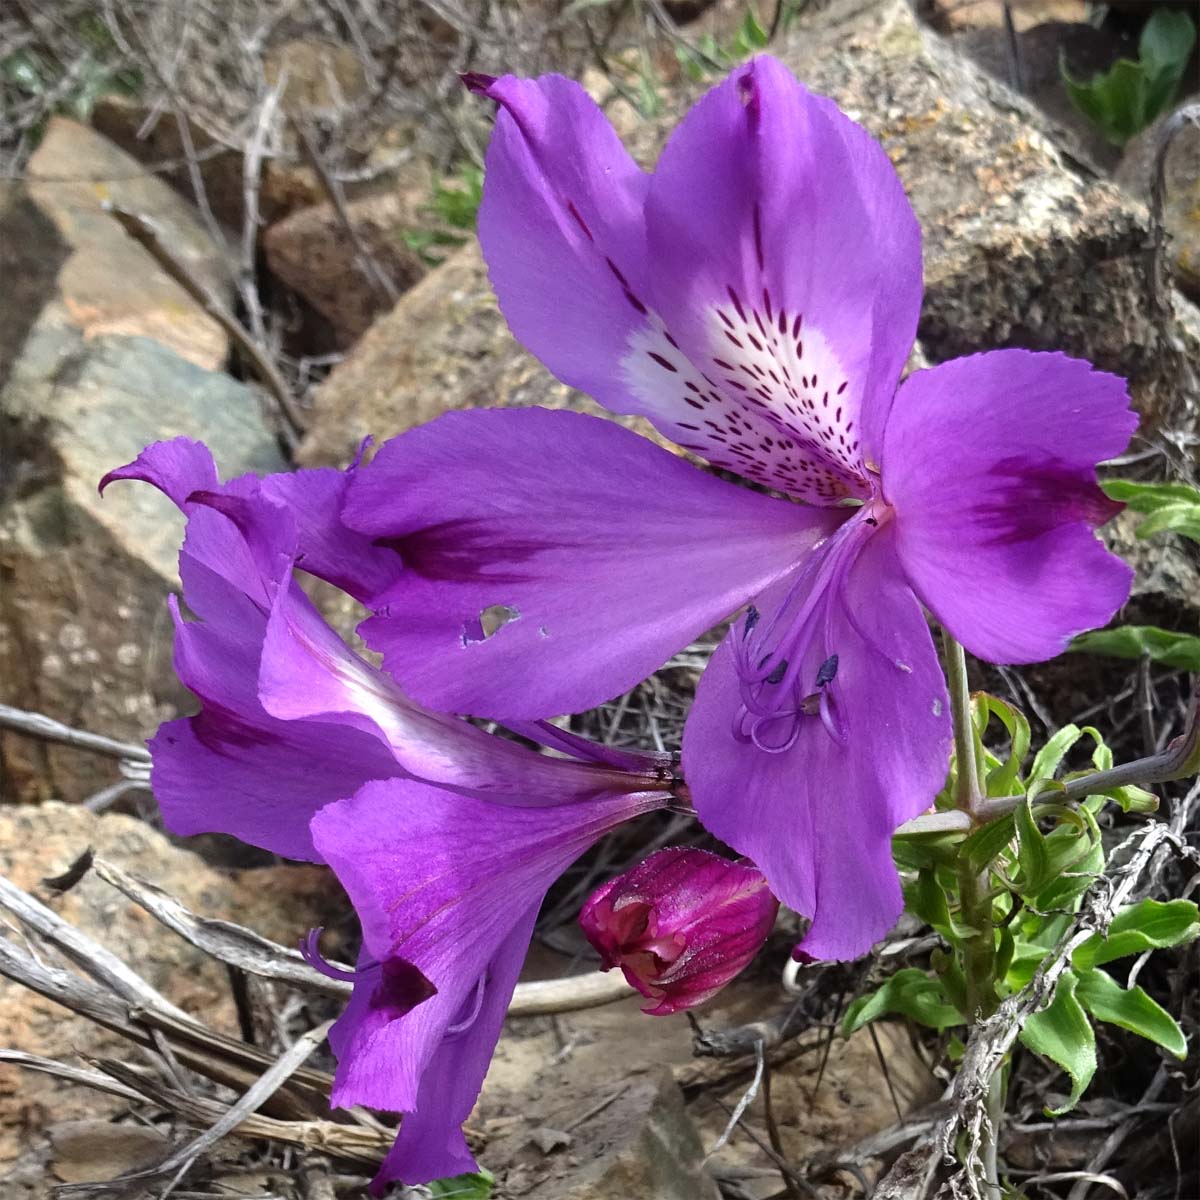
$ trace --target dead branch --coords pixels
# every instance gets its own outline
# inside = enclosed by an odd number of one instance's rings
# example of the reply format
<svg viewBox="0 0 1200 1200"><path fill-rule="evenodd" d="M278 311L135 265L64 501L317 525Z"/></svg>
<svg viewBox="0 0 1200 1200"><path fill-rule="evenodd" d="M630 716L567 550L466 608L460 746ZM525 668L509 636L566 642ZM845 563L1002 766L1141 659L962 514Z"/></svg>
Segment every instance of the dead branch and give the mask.
<svg viewBox="0 0 1200 1200"><path fill-rule="evenodd" d="M104 206L130 237L139 243L174 281L178 283L227 334L245 356L251 368L277 403L283 422L283 432L294 447L305 428L305 423L297 407L286 382L269 354L228 309L220 298L167 246L154 222L141 214L108 203Z"/></svg>

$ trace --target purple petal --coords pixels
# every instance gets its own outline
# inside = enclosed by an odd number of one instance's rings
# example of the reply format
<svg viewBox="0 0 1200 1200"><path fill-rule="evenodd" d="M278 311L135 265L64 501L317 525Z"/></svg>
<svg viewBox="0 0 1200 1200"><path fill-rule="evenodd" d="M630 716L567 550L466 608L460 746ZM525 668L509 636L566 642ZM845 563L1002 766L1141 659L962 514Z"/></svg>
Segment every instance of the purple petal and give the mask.
<svg viewBox="0 0 1200 1200"><path fill-rule="evenodd" d="M164 724L151 743L153 789L168 828L180 836L219 831L292 859L319 860L308 826L313 814L329 802L353 794L367 779L393 777L402 770L384 741L346 726L280 721L267 714L258 699L256 685L265 618L255 611L232 610L227 621L184 622L172 602L176 624L175 665L180 679L205 705L197 716Z"/></svg>
<svg viewBox="0 0 1200 1200"><path fill-rule="evenodd" d="M913 587L942 624L974 655L996 663L1044 661L1063 651L1073 635L1105 624L1126 599L1132 576L1131 568L1105 550L1092 530L1119 510L1097 487L1095 465L1124 451L1138 419L1129 409L1124 381L1059 354L1004 350L952 361L914 375L902 386L887 430L883 468L884 490L895 510L896 550Z"/></svg>
<svg viewBox="0 0 1200 1200"><path fill-rule="evenodd" d="M646 210L651 268L651 330L635 336L624 359L625 376L644 413L666 434L717 464L815 503L830 504L845 496L867 497L872 491L867 464L878 460L880 435L899 375L913 344L922 293L919 225L883 148L826 99L812 95L776 60L762 56L736 71L697 104L670 138L652 179Z"/></svg>
<svg viewBox="0 0 1200 1200"><path fill-rule="evenodd" d="M329 806L312 818L313 840L348 892L362 924L365 952L378 962L400 957L418 968L438 992L400 1019L384 1020L366 1002L345 1017L335 1048L340 1058L333 1102L408 1112L421 1109L426 1077L431 1088L445 1087L445 1077L433 1078L437 1054L447 1040L469 1037L473 1045L462 1051L474 1065L462 1084L467 1106L447 1123L464 1120L482 1080L516 974L510 967L517 930L527 942L529 926L547 888L570 863L600 836L628 818L664 806L664 793L611 793L580 803L531 808L508 807L413 782L395 780L365 785L354 797Z"/></svg>
<svg viewBox="0 0 1200 1200"><path fill-rule="evenodd" d="M478 1012L470 1026L459 1035L444 1038L431 1058L418 1089L415 1110L405 1115L395 1144L372 1181L372 1193L379 1196L389 1182L417 1184L477 1170L477 1164L466 1145L462 1127L472 1111L488 1069L531 938L538 908L534 906L516 923L491 960Z"/></svg>
<svg viewBox="0 0 1200 1200"><path fill-rule="evenodd" d="M406 567L393 589L371 602L377 613L360 630L407 692L434 708L517 720L589 708L631 687L785 571L846 515L808 509L750 492L707 475L628 430L594 417L536 409L451 413L389 442L351 487L345 515L350 524L398 549Z"/></svg>
<svg viewBox="0 0 1200 1200"><path fill-rule="evenodd" d="M363 602L389 585L400 571L401 563L394 551L374 544L371 540L344 525L339 515L348 486L359 467L355 466L344 472L330 468L267 476L262 482L263 494L285 506L293 519L297 534L297 552L295 566L330 583Z"/></svg>
<svg viewBox="0 0 1200 1200"><path fill-rule="evenodd" d="M305 594L294 584L278 593L261 645L258 696L266 713L285 722L349 727L382 742L390 751L393 766L387 775L405 775L507 803L532 805L555 804L627 784L631 770L653 781L660 765L649 755L604 756L605 767L542 755L505 738L490 735L460 718L429 712L402 695L390 677L357 657L325 622ZM569 748L579 757L593 745L582 738Z"/></svg>
<svg viewBox="0 0 1200 1200"><path fill-rule="evenodd" d="M219 488L219 478L211 453L205 444L183 437L171 440L155 443L145 448L133 462L108 472L99 483L99 490L102 494L113 481L134 480L151 483L182 509L192 492Z"/></svg>
<svg viewBox="0 0 1200 1200"><path fill-rule="evenodd" d="M642 209L648 179L629 156L605 116L577 83L553 74L533 81L506 76L480 89L501 105L486 159L485 183L478 224L479 238L499 304L516 337L566 383L592 395L617 411L627 411L628 395L618 367L623 349L633 332L646 326L644 295L647 258Z"/></svg>
<svg viewBox="0 0 1200 1200"><path fill-rule="evenodd" d="M946 777L950 750L950 725L945 685L925 619L896 562L890 531L852 528L839 533L819 553L836 572L838 551L857 551L841 578L809 572L807 596L825 595L792 643L796 670L746 688L745 670L761 662L759 642L748 665L737 643L750 635L740 622L714 656L701 681L684 736L684 767L698 815L711 832L759 865L775 895L813 921L802 949L817 958L846 959L862 954L893 925L901 910L901 892L890 849L891 835L900 824L927 809ZM785 621L793 606L796 580L784 580L755 604L761 612L755 633L769 639L791 635ZM747 711L747 697L762 712L779 703L776 717L757 717ZM793 679L804 696L799 703L790 689ZM847 539L867 539L858 548Z"/></svg>

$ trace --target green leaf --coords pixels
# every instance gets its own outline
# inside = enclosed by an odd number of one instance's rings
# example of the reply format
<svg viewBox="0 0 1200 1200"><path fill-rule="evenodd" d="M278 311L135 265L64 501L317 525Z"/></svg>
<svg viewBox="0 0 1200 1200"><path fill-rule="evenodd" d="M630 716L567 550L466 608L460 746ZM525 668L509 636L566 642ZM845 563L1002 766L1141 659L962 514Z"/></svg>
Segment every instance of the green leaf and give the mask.
<svg viewBox="0 0 1200 1200"><path fill-rule="evenodd" d="M1014 812L1015 825L1018 841L1018 864L1021 872L1020 889L1022 893L1032 895L1038 892L1051 878L1049 871L1050 867L1045 835L1042 834L1032 813L1028 795Z"/></svg>
<svg viewBox="0 0 1200 1200"><path fill-rule="evenodd" d="M962 842L960 848L960 855L974 872L978 873L989 867L1015 837L1015 814L1009 813L985 825L973 833Z"/></svg>
<svg viewBox="0 0 1200 1200"><path fill-rule="evenodd" d="M1029 783L1044 779L1052 779L1058 770L1064 757L1083 736L1083 732L1077 725L1069 724L1052 735L1035 757L1030 769Z"/></svg>
<svg viewBox="0 0 1200 1200"><path fill-rule="evenodd" d="M748 9L735 37L735 48L742 54L746 54L765 48L768 44L768 35L759 22L753 9Z"/></svg>
<svg viewBox="0 0 1200 1200"><path fill-rule="evenodd" d="M1086 83L1070 77L1064 57L1060 55L1060 75L1068 95L1077 108L1093 121L1108 140L1120 145L1151 123L1171 102L1181 80L1195 40L1195 26L1186 14L1159 7L1146 22L1139 40L1139 60L1120 59L1105 73L1095 75Z"/></svg>
<svg viewBox="0 0 1200 1200"><path fill-rule="evenodd" d="M1105 864L1105 856L1100 831L1091 813L1081 808L1078 815L1085 820L1087 833L1078 835L1078 843L1082 850L1081 854L1059 864L1055 876L1034 898L1032 906L1045 914L1063 910L1075 912L1079 898L1102 872Z"/></svg>
<svg viewBox="0 0 1200 1200"><path fill-rule="evenodd" d="M1200 541L1200 506L1190 503L1178 503L1161 507L1144 519L1139 525L1136 531L1137 538L1148 538L1162 532L1175 532L1194 541Z"/></svg>
<svg viewBox="0 0 1200 1200"><path fill-rule="evenodd" d="M490 1200L494 1178L491 1172L483 1170L476 1174L466 1174L434 1181L424 1185L430 1196L438 1200Z"/></svg>
<svg viewBox="0 0 1200 1200"><path fill-rule="evenodd" d="M916 879L904 885L905 907L942 936L951 939L952 924L945 893L937 881L935 871L928 867L919 871Z"/></svg>
<svg viewBox="0 0 1200 1200"><path fill-rule="evenodd" d="M1154 626L1131 626L1127 625L1083 634L1073 639L1069 648L1073 651L1100 654L1121 658L1139 659L1145 656L1152 661L1184 670L1200 671L1200 637L1168 631Z"/></svg>
<svg viewBox="0 0 1200 1200"><path fill-rule="evenodd" d="M1175 1020L1139 986L1124 988L1105 972L1097 970L1080 973L1075 994L1083 1008L1098 1020L1121 1027L1162 1047L1182 1061L1187 1057L1187 1042L1182 1030Z"/></svg>
<svg viewBox="0 0 1200 1200"><path fill-rule="evenodd" d="M888 1014L902 1014L923 1025L939 1030L966 1023L959 1011L950 1004L940 981L915 968L906 968L897 972L873 993L859 998L848 1007L842 1025L843 1036L847 1036L870 1022Z"/></svg>
<svg viewBox="0 0 1200 1200"><path fill-rule="evenodd" d="M1030 1016L1020 1034L1020 1040L1028 1049L1060 1066L1070 1076L1072 1087L1067 1104L1058 1109L1047 1110L1050 1115L1060 1115L1074 1107L1094 1075L1097 1065L1094 1031L1076 996L1078 977L1069 969L1060 978L1053 1001L1046 1009Z"/></svg>
<svg viewBox="0 0 1200 1200"><path fill-rule="evenodd" d="M1122 910L1112 921L1107 936L1094 935L1074 951L1073 964L1077 969L1089 969L1117 959L1151 950L1184 944L1200 937L1200 914L1195 903L1183 899L1164 902L1147 899Z"/></svg>
<svg viewBox="0 0 1200 1200"><path fill-rule="evenodd" d="M1149 74L1174 75L1177 80L1181 78L1195 43L1196 31L1191 18L1183 12L1160 7L1153 13L1144 26L1139 41L1139 59Z"/></svg>
<svg viewBox="0 0 1200 1200"><path fill-rule="evenodd" d="M1124 504L1136 512L1151 513L1164 506L1179 503L1189 503L1200 506L1200 490L1183 483L1146 483L1124 480L1108 480L1101 483L1102 489L1108 497Z"/></svg>
<svg viewBox="0 0 1200 1200"><path fill-rule="evenodd" d="M1024 714L998 698L985 694L978 694L973 699L976 709L983 714L983 728L991 716L995 716L1003 725L1009 736L1010 750L1009 757L987 775L987 791L989 796L1004 796L1013 794L1019 787L1020 768L1029 750L1031 737L1029 723Z"/></svg>

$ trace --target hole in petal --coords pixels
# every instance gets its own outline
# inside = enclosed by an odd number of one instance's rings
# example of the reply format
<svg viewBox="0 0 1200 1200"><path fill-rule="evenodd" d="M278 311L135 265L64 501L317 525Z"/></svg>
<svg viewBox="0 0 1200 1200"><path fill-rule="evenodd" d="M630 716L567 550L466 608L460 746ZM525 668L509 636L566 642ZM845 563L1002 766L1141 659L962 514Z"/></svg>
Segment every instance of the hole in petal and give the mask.
<svg viewBox="0 0 1200 1200"><path fill-rule="evenodd" d="M515 606L498 604L488 606L482 610L477 618L463 623L462 640L464 646L488 640L507 624L520 619L521 613Z"/></svg>

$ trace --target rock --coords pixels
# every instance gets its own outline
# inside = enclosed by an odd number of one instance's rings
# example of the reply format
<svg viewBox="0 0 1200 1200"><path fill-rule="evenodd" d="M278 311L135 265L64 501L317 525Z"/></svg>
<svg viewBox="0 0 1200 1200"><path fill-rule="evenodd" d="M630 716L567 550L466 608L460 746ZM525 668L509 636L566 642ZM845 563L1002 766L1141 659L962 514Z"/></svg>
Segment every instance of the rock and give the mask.
<svg viewBox="0 0 1200 1200"><path fill-rule="evenodd" d="M349 347L367 330L376 317L390 309L398 295L410 289L426 272L421 257L403 241L403 234L421 222L411 197L394 192L348 202L344 212L357 237L357 245L332 204L317 205L297 212L268 228L262 241L270 270L332 325L338 347Z"/></svg>
<svg viewBox="0 0 1200 1200"><path fill-rule="evenodd" d="M192 199L194 195L185 142L174 117L158 112L145 100L117 95L100 96L92 113L92 125L132 158L162 174L179 194ZM196 168L203 183L206 201L218 222L240 231L245 215L244 162L242 151L227 147L193 120L186 119L187 134L196 154ZM322 202L324 197L316 175L293 155L266 158L261 165L258 202L261 219L267 223L280 220L293 211Z"/></svg>
<svg viewBox="0 0 1200 1200"><path fill-rule="evenodd" d="M298 455L303 465L346 465L365 436L389 437L453 409L487 406L507 407L535 404L608 416L607 412L589 398L559 383L515 342L497 308L477 242L473 239L403 296L396 306L373 325L314 394L311 426ZM621 418L621 422L658 439L649 423L637 418Z"/></svg>
<svg viewBox="0 0 1200 1200"><path fill-rule="evenodd" d="M229 874L207 867L193 852L178 848L143 822L117 814L98 816L76 806L52 803L37 807L0 807L0 872L120 957L172 1002L221 1032L238 1037L238 1020L225 968L191 947L94 875L89 875L63 896L50 896L39 881L62 873L87 846L135 875L162 886L199 914L234 920L278 941L292 943L305 929L328 918L329 872L317 867L269 867ZM124 1108L123 1101L13 1067L0 1065L0 1177L7 1178L6 1166L40 1140L48 1123L110 1117ZM12 982L0 978L0 1042L2 1046L82 1065L77 1055L139 1061L131 1044Z"/></svg>
<svg viewBox="0 0 1200 1200"><path fill-rule="evenodd" d="M926 298L920 334L931 361L1006 346L1063 350L1128 378L1146 429L1187 421L1200 396L1192 363L1200 360L1200 318L1183 300L1169 295L1160 314L1148 303L1144 272L1147 211L1111 184L1099 182L1056 147L1051 126L1032 106L962 58L941 37L919 26L904 0L837 0L796 22L777 52L812 89L829 95L882 141L904 181L925 233ZM312 428L300 454L309 464L344 464L366 433L385 438L448 410L482 405L539 404L595 411L593 405L552 380L511 338L494 303L477 247L472 244L435 271L374 326L316 393ZM633 140L634 155L645 163L677 119L682 103L678 96L661 118L643 124Z"/></svg>
<svg viewBox="0 0 1200 1200"><path fill-rule="evenodd" d="M1179 286L1200 301L1200 117L1192 123L1184 124L1173 137L1165 162L1165 198L1163 218L1170 239L1168 252L1176 272ZM1156 150L1170 114L1165 114L1128 143L1116 172L1117 182L1143 201L1149 201Z"/></svg>
<svg viewBox="0 0 1200 1200"><path fill-rule="evenodd" d="M126 235L102 206L108 202L149 218L161 229L163 240L203 283L219 295L229 291L228 275L221 253L188 205L169 187L91 129L63 117L53 117L27 168L27 181L0 191L0 242L15 259L14 268L47 255L59 264L52 292L42 297L54 320L80 329L87 338L107 334L150 336L201 367L219 368L228 355L228 341L222 329L156 264L145 249ZM0 345L0 361L10 360L16 345Z"/></svg>
<svg viewBox="0 0 1200 1200"><path fill-rule="evenodd" d="M612 1138L613 1150L651 1144L642 1127L645 1097L658 1091L669 1129L651 1135L674 1148L668 1156L690 1162L697 1130L704 1151L716 1144L730 1117L712 1098L716 1095L732 1108L747 1088L753 1062L731 1060L693 1057L692 1029L685 1014L651 1018L640 1012L640 996L599 1008L507 1022L470 1125L485 1141L479 1160L497 1175L502 1195L528 1195L541 1200L609 1200L613 1197L676 1197L669 1183L660 1194L646 1178L593 1177L591 1164L609 1152L594 1148ZM870 1031L863 1029L848 1040L834 1039L818 1088L816 1066L825 1053L825 1038L816 1027L791 1046L792 1056L775 1062L770 1078L775 1112L788 1161L797 1162L850 1145L892 1124L897 1118ZM775 973L759 966L742 975L694 1014L705 1030L727 1030L760 1020L789 1006ZM935 1098L942 1089L914 1050L903 1024L881 1022L876 1027L891 1086L906 1113ZM749 1138L737 1134L711 1158L712 1169L771 1168L770 1162ZM571 958L535 945L526 964L525 978L558 978ZM571 1135L572 1144L544 1155L533 1138L548 1128ZM746 1118L757 1132L762 1130L761 1099ZM689 1099L680 1121L679 1088ZM675 1080L673 1087L663 1081L664 1067ZM611 1113L617 1133L604 1121Z"/></svg>
<svg viewBox="0 0 1200 1200"><path fill-rule="evenodd" d="M152 340L104 335L86 339L76 328L36 325L0 394L0 454L6 466L0 478L0 702L38 711L74 725L138 741L188 700L171 667L171 624L164 597L177 584L176 563L183 522L171 503L146 485L118 484L101 500L96 485L106 471L131 460L151 441L182 435L206 440L226 475L281 469L282 459L253 392L225 375L206 372ZM115 780L112 762L4 732L0 734L0 796L7 800L80 799Z"/></svg>
<svg viewBox="0 0 1200 1200"><path fill-rule="evenodd" d="M526 1145L514 1152L502 1145L483 1157L508 1191L535 1200L610 1200L614 1197L653 1197L657 1200L718 1200L720 1193L703 1163L703 1147L669 1068L662 1067L628 1079L611 1102L599 1108L595 1093L565 1093L556 1106L563 1122L580 1122L570 1139L569 1153L561 1150L549 1156L525 1140Z"/></svg>
<svg viewBox="0 0 1200 1200"><path fill-rule="evenodd" d="M1061 78L1061 63L1064 59L1072 78L1083 81L1108 70L1119 57L1137 58L1136 37L1113 29L1092 26L1079 13L1074 20L1049 20L1018 31L1017 44L1023 94L1052 124L1055 137L1064 143L1073 155L1081 156L1106 172L1116 165L1121 152L1105 139L1099 128L1074 106ZM1013 70L1008 35L1001 25L986 25L964 30L952 36L950 43L998 80L1011 84Z"/></svg>
<svg viewBox="0 0 1200 1200"><path fill-rule="evenodd" d="M971 29L1000 29L1004 27L1005 0L926 0L921 12L932 26L942 33ZM1022 0L1011 5L1014 27L1020 32L1047 21L1084 22L1088 15L1088 6L1085 0Z"/></svg>

